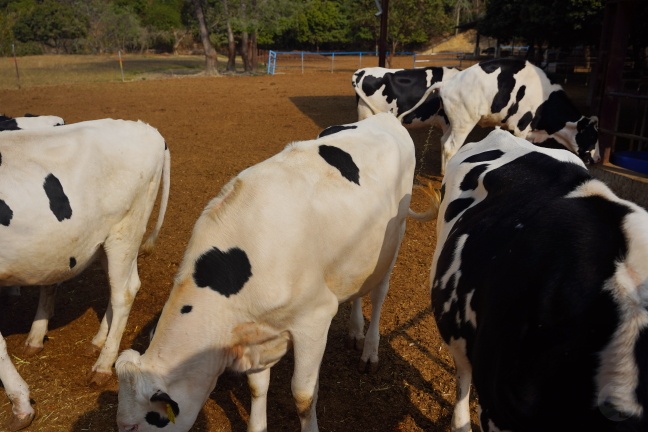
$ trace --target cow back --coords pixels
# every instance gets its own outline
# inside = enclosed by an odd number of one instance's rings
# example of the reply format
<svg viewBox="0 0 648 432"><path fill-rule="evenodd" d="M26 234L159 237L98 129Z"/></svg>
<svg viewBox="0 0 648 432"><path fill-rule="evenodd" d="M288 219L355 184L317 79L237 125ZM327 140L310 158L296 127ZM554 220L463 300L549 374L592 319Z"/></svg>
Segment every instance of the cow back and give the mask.
<svg viewBox="0 0 648 432"><path fill-rule="evenodd" d="M606 186L591 177L576 155L558 150L542 149L497 128L481 142L467 144L450 160L443 185L443 198L437 223L438 241L431 272L433 311L445 342L462 348L471 364L484 424L491 422L504 430L614 430L621 418L629 431L645 428L646 393L648 312L647 213L635 204L619 199Z"/></svg>

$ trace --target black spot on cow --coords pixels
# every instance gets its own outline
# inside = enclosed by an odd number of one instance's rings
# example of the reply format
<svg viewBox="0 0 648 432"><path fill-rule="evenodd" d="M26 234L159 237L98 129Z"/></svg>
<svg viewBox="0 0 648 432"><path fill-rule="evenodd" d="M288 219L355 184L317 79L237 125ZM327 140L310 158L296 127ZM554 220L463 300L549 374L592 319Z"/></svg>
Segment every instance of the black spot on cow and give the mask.
<svg viewBox="0 0 648 432"><path fill-rule="evenodd" d="M158 390L150 399L151 402L161 402L165 404L165 406L170 406L172 411L175 416L178 416L180 412L178 403L175 401L166 393Z"/></svg>
<svg viewBox="0 0 648 432"><path fill-rule="evenodd" d="M542 142L538 142L534 143L535 145L539 147L546 148L557 149L566 150L565 146L563 145L555 139L553 138L548 138Z"/></svg>
<svg viewBox="0 0 648 432"><path fill-rule="evenodd" d="M166 141L164 143L165 148L164 146L165 152L168 148Z"/></svg>
<svg viewBox="0 0 648 432"><path fill-rule="evenodd" d="M20 130L15 119L11 119L4 120L0 120L0 131L19 130Z"/></svg>
<svg viewBox="0 0 648 432"><path fill-rule="evenodd" d="M65 219L70 219L72 215L72 211L69 200L65 193L61 184L57 177L50 173L45 179L43 186L46 194L49 200L49 205L52 212L59 221L63 221Z"/></svg>
<svg viewBox="0 0 648 432"><path fill-rule="evenodd" d="M478 181L481 174L487 170L489 164L481 164L472 168L465 176L460 185L460 189L464 191L477 189L478 185Z"/></svg>
<svg viewBox="0 0 648 432"><path fill-rule="evenodd" d="M501 157L505 153L500 150L488 150L469 157L465 159L462 163L475 163L491 161L495 160Z"/></svg>
<svg viewBox="0 0 648 432"><path fill-rule="evenodd" d="M226 297L236 294L240 291L252 275L250 262L245 252L238 248L232 248L224 252L215 247L199 257L196 261L193 276L196 285L201 288L208 287Z"/></svg>
<svg viewBox="0 0 648 432"><path fill-rule="evenodd" d="M145 419L148 424L155 426L159 428L163 428L167 426L170 422L169 418L163 417L159 414L160 413L154 411L150 411L145 415Z"/></svg>
<svg viewBox="0 0 648 432"><path fill-rule="evenodd" d="M578 148L578 152L581 157L584 153L592 149L598 141L598 122L585 117L582 117L577 123L577 132L575 138Z"/></svg>
<svg viewBox="0 0 648 432"><path fill-rule="evenodd" d="M508 105L513 90L516 82L514 75L526 66L526 61L517 59L493 59L478 63L483 71L488 74L492 73L499 69L501 70L497 78L498 84L498 91L493 100L491 106L491 112L496 114Z"/></svg>
<svg viewBox="0 0 648 432"><path fill-rule="evenodd" d="M330 126L326 128L321 132L319 133L318 138L320 138L340 132L346 130L356 129L358 127L355 125L337 125L333 126Z"/></svg>
<svg viewBox="0 0 648 432"><path fill-rule="evenodd" d="M527 111L518 121L518 122L517 126L520 131L524 130L528 127L531 122L533 118L533 114L529 111Z"/></svg>
<svg viewBox="0 0 648 432"><path fill-rule="evenodd" d="M184 314L188 313L192 311L193 306L189 305L184 305L181 309L181 313Z"/></svg>
<svg viewBox="0 0 648 432"><path fill-rule="evenodd" d="M2 155L0 152L0 167L2 164Z"/></svg>
<svg viewBox="0 0 648 432"><path fill-rule="evenodd" d="M359 82L365 74L367 72L364 70L362 70L354 74L355 75L355 79L352 81L353 87L356 87L358 81Z"/></svg>
<svg viewBox="0 0 648 432"><path fill-rule="evenodd" d="M10 223L13 216L13 212L9 206L8 206L4 200L0 199L0 225L9 226Z"/></svg>
<svg viewBox="0 0 648 432"><path fill-rule="evenodd" d="M640 332L635 344L634 356L637 365L648 365L648 328L644 326L644 327ZM637 399L642 406L646 406L648 402L648 368L644 367L640 367L637 383L638 383L635 393Z"/></svg>
<svg viewBox="0 0 648 432"><path fill-rule="evenodd" d="M446 187L445 188L445 183L443 183L440 190L440 197L441 201L442 201L445 195Z"/></svg>
<svg viewBox="0 0 648 432"><path fill-rule="evenodd" d="M459 198L449 203L444 216L445 221L448 222L455 218L459 214L463 211L470 207L474 201L474 198L469 197L465 198Z"/></svg>
<svg viewBox="0 0 648 432"><path fill-rule="evenodd" d="M558 90L551 93L547 99L537 109L531 124L532 130L541 130L545 131L550 135L555 133L564 128L567 122L577 122L582 116L563 90Z"/></svg>
<svg viewBox="0 0 648 432"><path fill-rule="evenodd" d="M337 147L325 145L319 145L319 154L327 163L339 170L343 177L350 181L359 185L359 169L352 159L351 155Z"/></svg>
<svg viewBox="0 0 648 432"><path fill-rule="evenodd" d="M69 268L71 269L75 267L77 263L75 257L70 257L69 262Z"/></svg>
<svg viewBox="0 0 648 432"><path fill-rule="evenodd" d="M516 114L519 108L519 103L522 99L524 97L525 93L526 86L522 85L518 90L517 94L516 95L516 103L512 104L508 111L506 116L502 121L502 123L507 123L508 119L513 115Z"/></svg>

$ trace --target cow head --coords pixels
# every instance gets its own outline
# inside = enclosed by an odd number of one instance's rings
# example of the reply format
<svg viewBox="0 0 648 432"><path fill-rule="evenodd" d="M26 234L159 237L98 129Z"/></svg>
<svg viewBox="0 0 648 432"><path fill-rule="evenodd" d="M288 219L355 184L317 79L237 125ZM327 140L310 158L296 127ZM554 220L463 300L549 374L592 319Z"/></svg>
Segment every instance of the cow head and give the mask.
<svg viewBox="0 0 648 432"><path fill-rule="evenodd" d="M158 374L146 371L142 364L140 354L133 350L126 350L119 357L115 365L119 382L117 420L119 432L170 431L188 431L192 426L204 402L195 400L190 391L182 385L174 385L172 392L167 388L167 384Z"/></svg>
<svg viewBox="0 0 648 432"><path fill-rule="evenodd" d="M598 137L598 119L595 115L591 117L582 117L576 124L576 131L575 140L578 148L577 153L586 164L597 163L601 160Z"/></svg>

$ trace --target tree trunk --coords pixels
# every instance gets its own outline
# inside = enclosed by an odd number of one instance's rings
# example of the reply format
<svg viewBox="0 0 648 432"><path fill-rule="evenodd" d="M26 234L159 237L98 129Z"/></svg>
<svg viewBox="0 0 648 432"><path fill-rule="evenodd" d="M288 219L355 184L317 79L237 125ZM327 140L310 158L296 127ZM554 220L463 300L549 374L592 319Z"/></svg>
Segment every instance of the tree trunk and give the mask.
<svg viewBox="0 0 648 432"><path fill-rule="evenodd" d="M242 61L243 61L244 71L248 72L251 70L250 65L248 51L249 36L247 31L243 31L241 37L241 44L240 48Z"/></svg>
<svg viewBox="0 0 648 432"><path fill-rule="evenodd" d="M228 50L228 54L227 71L235 71L236 69L235 63L236 51L236 44L234 36L229 19L228 17L227 24L227 28Z"/></svg>
<svg viewBox="0 0 648 432"><path fill-rule="evenodd" d="M206 24L202 6L199 0L192 0L195 9L196 17L199 23L201 39L205 53L205 63L206 67L205 71L207 75L219 75L218 68L218 63L216 50L214 48L209 39L209 33Z"/></svg>
<svg viewBox="0 0 648 432"><path fill-rule="evenodd" d="M256 28L251 35L250 42L250 47L249 51L250 59L251 70L255 72L258 68L258 56L257 33Z"/></svg>
<svg viewBox="0 0 648 432"><path fill-rule="evenodd" d="M235 61L236 53L236 44L235 39L231 25L231 23L228 6L228 0L222 0L223 8L224 13L226 18L226 23L228 46L227 48L228 52L228 60L226 70L233 73L236 69Z"/></svg>
<svg viewBox="0 0 648 432"><path fill-rule="evenodd" d="M186 30L182 31L177 29L173 29L174 40L173 49L173 53L174 55L178 55L178 49L183 40L189 32L189 30Z"/></svg>

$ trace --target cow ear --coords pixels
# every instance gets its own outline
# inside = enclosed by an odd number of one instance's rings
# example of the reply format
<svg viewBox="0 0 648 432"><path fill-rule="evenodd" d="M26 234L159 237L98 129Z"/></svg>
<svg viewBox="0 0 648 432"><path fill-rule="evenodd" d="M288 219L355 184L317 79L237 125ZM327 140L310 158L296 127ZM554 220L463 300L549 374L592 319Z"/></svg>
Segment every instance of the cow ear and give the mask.
<svg viewBox="0 0 648 432"><path fill-rule="evenodd" d="M175 417L179 415L179 407L177 403L166 393L159 390L150 398L150 402L162 402L165 406L165 411L169 420L173 423L175 423Z"/></svg>
<svg viewBox="0 0 648 432"><path fill-rule="evenodd" d="M596 116L591 116L590 119L590 124L595 123L593 124L598 124L598 117Z"/></svg>

